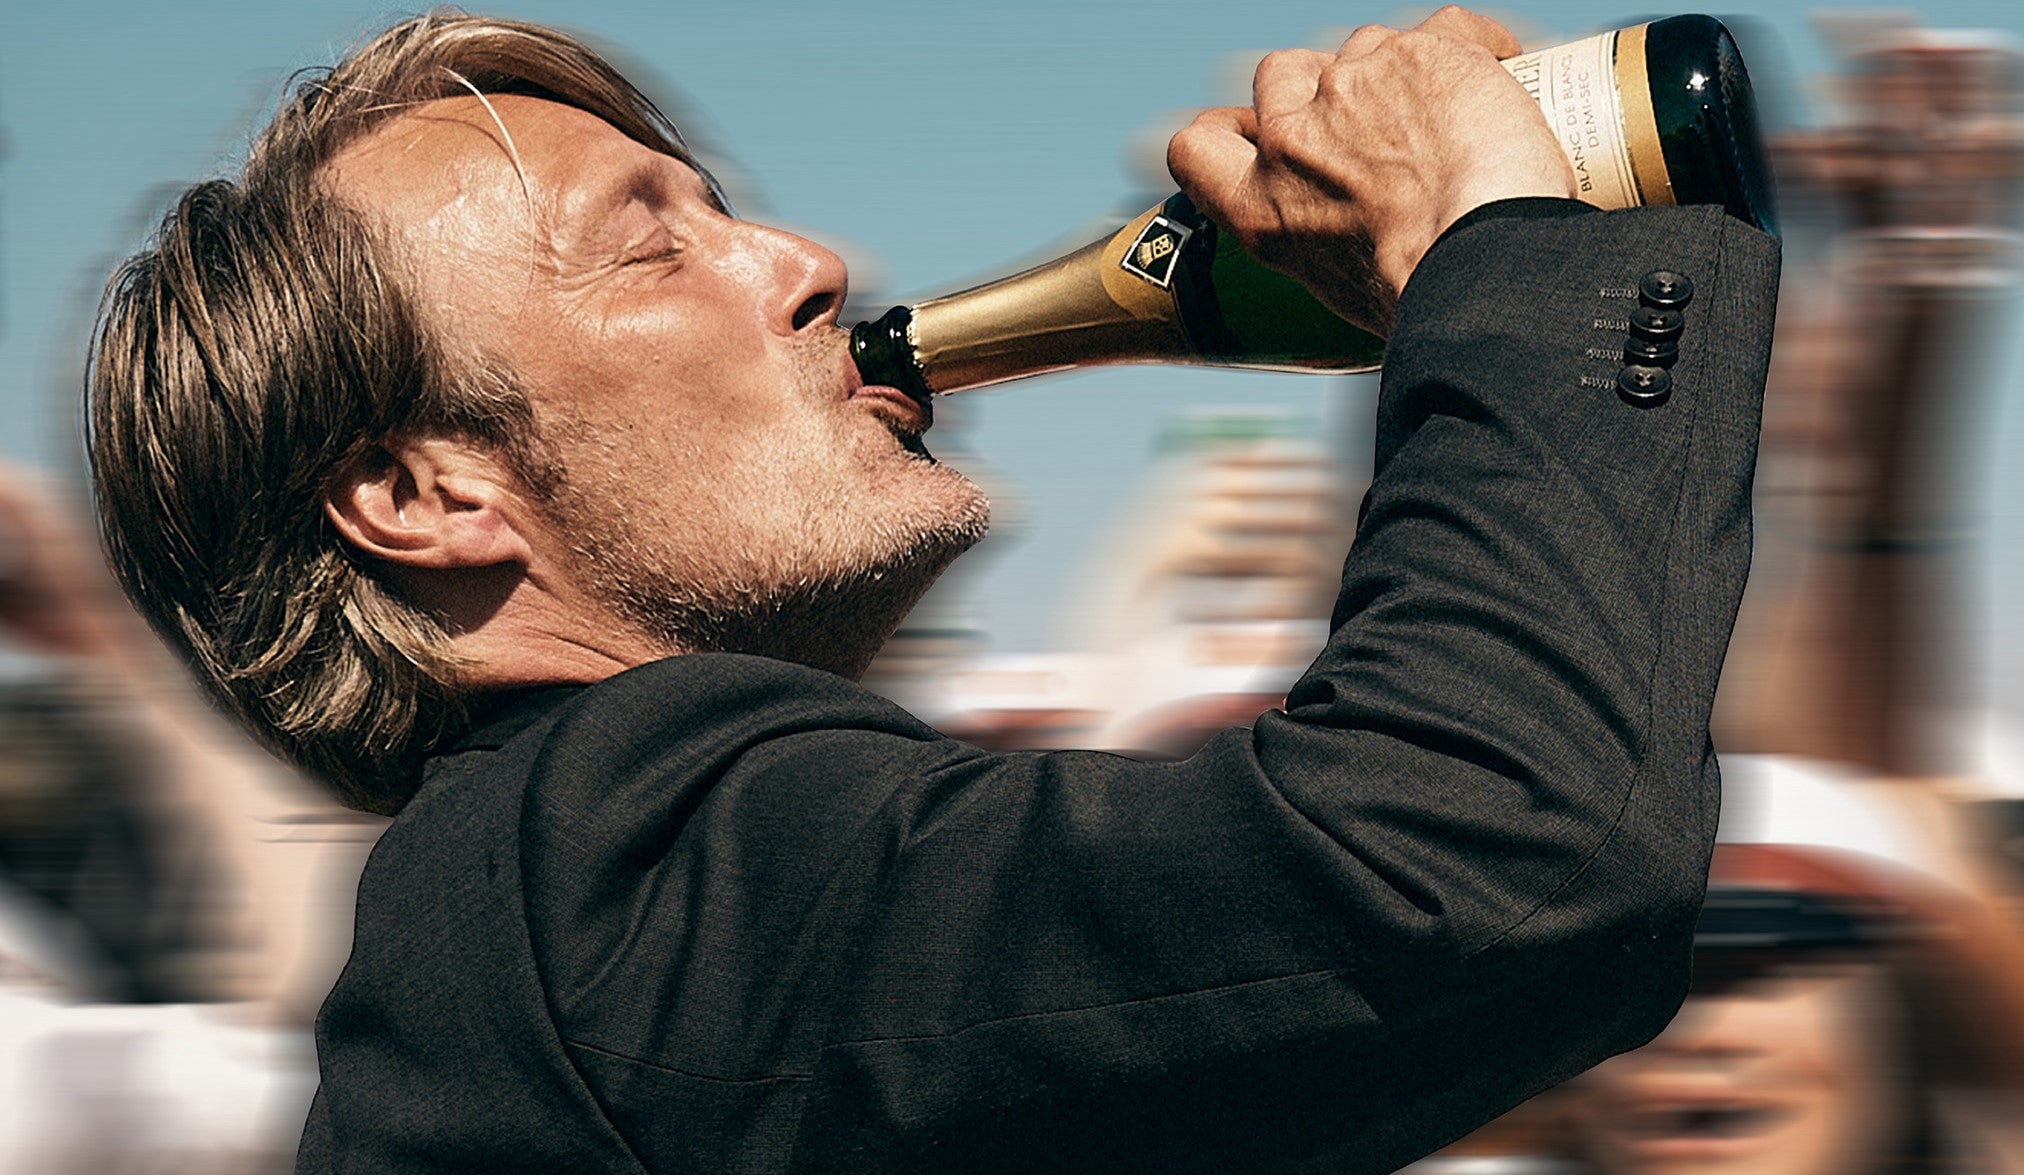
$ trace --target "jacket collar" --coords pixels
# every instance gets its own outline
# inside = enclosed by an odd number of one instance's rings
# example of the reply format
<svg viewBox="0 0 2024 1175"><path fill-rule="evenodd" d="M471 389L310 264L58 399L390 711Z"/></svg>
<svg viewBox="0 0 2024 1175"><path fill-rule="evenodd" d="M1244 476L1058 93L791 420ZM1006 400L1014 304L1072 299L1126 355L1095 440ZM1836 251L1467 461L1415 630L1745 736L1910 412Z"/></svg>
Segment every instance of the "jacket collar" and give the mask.
<svg viewBox="0 0 2024 1175"><path fill-rule="evenodd" d="M527 687L477 695L466 702L468 721L463 732L445 743L435 754L452 754L465 751L497 748L587 688L579 683Z"/></svg>

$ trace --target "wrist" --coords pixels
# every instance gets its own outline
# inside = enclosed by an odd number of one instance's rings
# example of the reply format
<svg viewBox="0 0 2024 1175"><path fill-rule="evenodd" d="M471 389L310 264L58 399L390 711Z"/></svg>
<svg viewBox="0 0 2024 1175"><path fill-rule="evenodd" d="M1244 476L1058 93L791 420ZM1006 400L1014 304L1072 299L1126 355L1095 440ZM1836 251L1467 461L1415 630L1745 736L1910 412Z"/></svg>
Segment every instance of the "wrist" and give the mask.
<svg viewBox="0 0 2024 1175"><path fill-rule="evenodd" d="M1401 292L1425 254L1453 228L1479 210L1495 205L1522 207L1531 203L1558 205L1577 203L1571 176L1564 183L1551 180L1519 184L1507 180L1464 188L1421 222L1411 234L1395 234L1375 257L1380 275L1395 292ZM1582 205L1582 210L1592 210L1592 206Z"/></svg>
<svg viewBox="0 0 2024 1175"><path fill-rule="evenodd" d="M1572 166L1556 144L1550 141L1524 153L1513 152L1486 160L1449 190L1449 197L1442 210L1441 232L1475 209L1504 200L1532 198L1576 198L1578 193Z"/></svg>
<svg viewBox="0 0 2024 1175"><path fill-rule="evenodd" d="M1501 149L1484 153L1447 190L1434 240L1473 210L1501 201L1532 198L1576 199L1578 192L1573 167L1557 142L1546 136L1536 140L1529 137Z"/></svg>

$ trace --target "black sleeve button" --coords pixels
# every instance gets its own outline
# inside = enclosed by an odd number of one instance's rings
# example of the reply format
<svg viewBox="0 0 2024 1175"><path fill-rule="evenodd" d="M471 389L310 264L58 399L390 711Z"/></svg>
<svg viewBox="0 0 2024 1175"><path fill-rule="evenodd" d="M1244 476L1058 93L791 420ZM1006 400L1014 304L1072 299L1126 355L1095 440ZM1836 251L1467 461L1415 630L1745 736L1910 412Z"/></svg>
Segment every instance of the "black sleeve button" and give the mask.
<svg viewBox="0 0 2024 1175"><path fill-rule="evenodd" d="M1678 359L1679 349L1677 342L1642 339L1633 336L1626 339L1623 354L1625 364L1670 368Z"/></svg>
<svg viewBox="0 0 2024 1175"><path fill-rule="evenodd" d="M1625 366L1619 371L1616 382L1619 395L1628 403L1642 407L1656 407L1668 399L1673 387L1673 380L1668 371L1659 367L1634 364Z"/></svg>
<svg viewBox="0 0 2024 1175"><path fill-rule="evenodd" d="M1640 305L1632 310L1629 316L1629 337L1649 342L1676 342L1684 330L1684 316L1680 311Z"/></svg>
<svg viewBox="0 0 2024 1175"><path fill-rule="evenodd" d="M1653 308L1678 310L1684 308L1691 302L1693 295L1693 285L1690 279L1674 271L1661 269L1649 272L1640 279L1639 296L1642 303Z"/></svg>

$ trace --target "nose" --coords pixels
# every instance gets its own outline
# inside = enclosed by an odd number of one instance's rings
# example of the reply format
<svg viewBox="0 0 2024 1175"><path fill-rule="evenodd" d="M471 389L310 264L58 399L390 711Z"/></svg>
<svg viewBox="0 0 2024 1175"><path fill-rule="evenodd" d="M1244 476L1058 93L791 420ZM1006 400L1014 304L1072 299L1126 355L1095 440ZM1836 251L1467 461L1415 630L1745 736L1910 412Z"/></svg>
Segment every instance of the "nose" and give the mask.
<svg viewBox="0 0 2024 1175"><path fill-rule="evenodd" d="M830 250L789 232L768 226L751 224L756 250L762 257L765 270L761 283L762 309L768 328L783 337L834 325L847 293L847 269L842 259Z"/></svg>
<svg viewBox="0 0 2024 1175"><path fill-rule="evenodd" d="M1748 1059L1762 1051L1761 1040L1749 1000L1731 996L1697 996L1689 997L1673 1022L1646 1049L1653 1054L1712 1062Z"/></svg>

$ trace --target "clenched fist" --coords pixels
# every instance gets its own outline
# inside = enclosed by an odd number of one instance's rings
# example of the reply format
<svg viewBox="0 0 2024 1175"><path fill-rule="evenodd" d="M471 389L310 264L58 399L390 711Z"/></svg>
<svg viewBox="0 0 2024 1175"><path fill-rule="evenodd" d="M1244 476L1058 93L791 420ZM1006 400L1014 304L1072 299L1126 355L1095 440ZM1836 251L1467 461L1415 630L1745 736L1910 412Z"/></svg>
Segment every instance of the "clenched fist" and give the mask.
<svg viewBox="0 0 2024 1175"><path fill-rule="evenodd" d="M1170 141L1168 167L1184 192L1260 261L1297 279L1341 317L1381 335L1389 333L1397 297L1423 254L1449 225L1476 206L1513 196L1573 196L1574 174L1534 101L1497 62L1521 51L1508 29L1484 17L1450 5L1409 31L1369 25L1358 29L1334 55L1297 49L1270 54L1258 65L1252 106L1206 110Z"/></svg>

